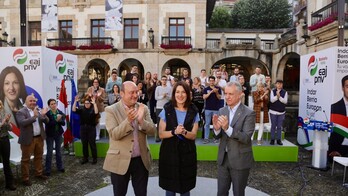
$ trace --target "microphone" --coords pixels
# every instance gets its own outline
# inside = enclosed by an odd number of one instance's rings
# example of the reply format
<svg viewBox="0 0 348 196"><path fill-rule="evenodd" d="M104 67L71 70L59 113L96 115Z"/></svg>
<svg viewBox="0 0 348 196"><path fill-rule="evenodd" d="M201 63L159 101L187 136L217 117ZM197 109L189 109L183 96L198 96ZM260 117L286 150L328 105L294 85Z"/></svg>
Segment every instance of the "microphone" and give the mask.
<svg viewBox="0 0 348 196"><path fill-rule="evenodd" d="M327 116L326 112L324 111L326 110L323 110L324 116L325 114L326 122L329 122Z"/></svg>

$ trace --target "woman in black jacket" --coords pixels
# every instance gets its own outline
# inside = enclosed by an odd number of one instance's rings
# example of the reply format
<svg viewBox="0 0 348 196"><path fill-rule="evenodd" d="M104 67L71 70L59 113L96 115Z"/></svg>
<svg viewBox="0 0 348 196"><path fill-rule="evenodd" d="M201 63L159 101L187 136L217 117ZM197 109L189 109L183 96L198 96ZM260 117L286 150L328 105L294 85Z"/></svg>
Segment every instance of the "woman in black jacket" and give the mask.
<svg viewBox="0 0 348 196"><path fill-rule="evenodd" d="M197 165L197 158L195 140L197 134L199 118L197 107L191 102L191 90L187 84L182 80L174 85L171 101L166 104L159 116L160 117L159 130L159 136L162 140L159 157L159 186L166 190L166 195L168 196L175 195L175 193L179 193L182 195L189 195L191 190L195 187L196 183Z"/></svg>
<svg viewBox="0 0 348 196"><path fill-rule="evenodd" d="M58 109L57 108L57 104L55 99L49 99L47 103L50 109L46 114L46 115L49 119L48 123L45 123L46 141L47 151L45 167L45 172L46 176L50 176L51 172L52 157L53 151L53 142L54 144L56 153L56 164L58 171L64 173L65 171L62 160L61 149L62 139L62 135L64 131L62 126L65 126L66 122L65 121L66 116L63 112Z"/></svg>

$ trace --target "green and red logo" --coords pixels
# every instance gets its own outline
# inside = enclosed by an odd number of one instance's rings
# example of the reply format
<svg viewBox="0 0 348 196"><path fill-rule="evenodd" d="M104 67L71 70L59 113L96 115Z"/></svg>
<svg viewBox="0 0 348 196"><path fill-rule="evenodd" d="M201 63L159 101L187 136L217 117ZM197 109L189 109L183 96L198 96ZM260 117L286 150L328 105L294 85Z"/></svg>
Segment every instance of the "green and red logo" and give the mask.
<svg viewBox="0 0 348 196"><path fill-rule="evenodd" d="M13 53L13 60L19 64L23 64L27 61L28 57L27 53L22 49L20 48L18 49L16 49Z"/></svg>
<svg viewBox="0 0 348 196"><path fill-rule="evenodd" d="M66 62L62 54L58 54L56 58L55 63L56 68L59 72L59 73L63 74L65 72L66 68Z"/></svg>
<svg viewBox="0 0 348 196"><path fill-rule="evenodd" d="M314 55L312 56L311 56L308 62L308 71L312 77L313 76L316 74L316 73L318 69L318 61L315 57Z"/></svg>

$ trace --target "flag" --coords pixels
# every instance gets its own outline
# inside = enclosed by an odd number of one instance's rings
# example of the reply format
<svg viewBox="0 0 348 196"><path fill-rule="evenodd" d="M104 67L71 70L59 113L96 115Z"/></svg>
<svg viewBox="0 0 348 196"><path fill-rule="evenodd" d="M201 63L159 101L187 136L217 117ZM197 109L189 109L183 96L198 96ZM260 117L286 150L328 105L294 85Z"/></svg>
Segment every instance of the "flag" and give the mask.
<svg viewBox="0 0 348 196"><path fill-rule="evenodd" d="M71 132L69 128L69 115L67 112L67 108L68 104L66 91L65 84L65 80L63 79L61 83L61 87L58 102L58 106L57 104L58 109L62 111L66 116L66 124L67 125L63 126L64 134L63 133L64 139L64 145L69 144L67 143L72 143L72 136Z"/></svg>
<svg viewBox="0 0 348 196"><path fill-rule="evenodd" d="M76 86L74 82L74 80L71 80L71 99L70 116L70 126L74 139L78 138L79 140L80 138L80 116L72 111L73 104L75 99L75 97L77 94ZM79 107L79 103L76 103L76 107Z"/></svg>

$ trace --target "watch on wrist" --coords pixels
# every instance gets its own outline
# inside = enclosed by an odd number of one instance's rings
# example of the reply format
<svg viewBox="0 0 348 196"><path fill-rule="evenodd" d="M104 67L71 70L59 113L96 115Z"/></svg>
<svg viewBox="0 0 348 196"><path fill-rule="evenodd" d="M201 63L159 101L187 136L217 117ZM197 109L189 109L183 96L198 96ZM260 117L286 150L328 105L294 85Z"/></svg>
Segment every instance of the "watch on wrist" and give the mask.
<svg viewBox="0 0 348 196"><path fill-rule="evenodd" d="M176 126L172 131L171 129L171 133L174 137L175 136L175 132Z"/></svg>

